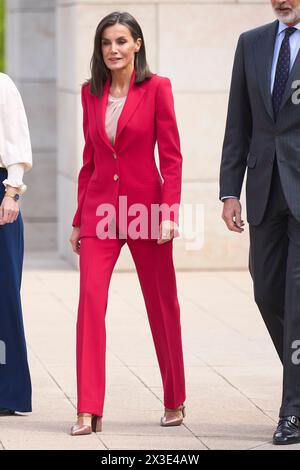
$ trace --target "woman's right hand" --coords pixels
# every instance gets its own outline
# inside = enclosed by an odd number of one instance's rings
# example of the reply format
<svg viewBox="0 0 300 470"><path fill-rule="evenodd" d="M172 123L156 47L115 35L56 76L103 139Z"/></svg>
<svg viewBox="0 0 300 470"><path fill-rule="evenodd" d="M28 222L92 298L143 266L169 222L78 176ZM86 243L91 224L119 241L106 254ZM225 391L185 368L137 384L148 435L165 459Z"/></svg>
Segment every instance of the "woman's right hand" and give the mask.
<svg viewBox="0 0 300 470"><path fill-rule="evenodd" d="M80 227L73 227L72 233L71 234L69 240L72 246L73 251L77 254L79 255L80 253Z"/></svg>

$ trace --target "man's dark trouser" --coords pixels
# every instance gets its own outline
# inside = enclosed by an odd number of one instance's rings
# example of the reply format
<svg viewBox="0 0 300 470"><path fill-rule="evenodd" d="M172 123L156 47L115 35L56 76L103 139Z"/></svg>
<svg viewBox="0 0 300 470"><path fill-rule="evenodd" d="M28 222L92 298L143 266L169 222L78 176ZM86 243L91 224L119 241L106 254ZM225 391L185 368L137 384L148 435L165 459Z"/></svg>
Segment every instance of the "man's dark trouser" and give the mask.
<svg viewBox="0 0 300 470"><path fill-rule="evenodd" d="M292 215L287 205L281 185L277 164L275 159L271 188L267 207L262 223L257 226L250 225L250 243L249 268L253 281L255 299L272 339L283 366L283 389L282 402L279 415L281 417L291 415L300 416L300 223Z"/></svg>

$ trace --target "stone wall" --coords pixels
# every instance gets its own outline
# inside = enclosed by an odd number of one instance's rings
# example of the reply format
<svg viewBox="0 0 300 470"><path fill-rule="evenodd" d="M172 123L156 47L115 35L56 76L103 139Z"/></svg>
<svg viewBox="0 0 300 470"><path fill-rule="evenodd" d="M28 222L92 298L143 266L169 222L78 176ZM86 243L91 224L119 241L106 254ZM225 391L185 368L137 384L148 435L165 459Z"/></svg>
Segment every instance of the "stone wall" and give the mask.
<svg viewBox="0 0 300 470"><path fill-rule="evenodd" d="M14 56L16 75L25 94L24 98L28 105L35 145L38 150L40 141L49 145L49 152L36 159L36 169L27 182L34 181L38 188L47 162L50 172L51 194L41 202L50 217L55 217L55 187L51 151L55 152L54 142L55 126L52 120L54 108L53 88L56 77L57 112L57 177L58 248L61 255L76 264L77 260L71 252L68 241L72 219L76 205L77 176L82 162L82 112L80 100L80 85L89 75L89 64L92 52L95 28L103 16L115 10L128 11L135 16L141 25L144 33L149 64L153 71L170 78L172 83L184 161L182 204L189 203L202 205L204 209L204 242L201 249L195 250L183 239L175 241L175 255L176 267L184 269L213 269L246 268L248 255L248 233L241 236L227 231L220 217L222 206L218 199L218 174L233 56L238 36L241 32L271 21L274 17L269 2L243 1L160 1L117 2L90 0L56 0L56 26L52 22L54 13L52 1L18 1L10 1L10 18L8 38L16 37L19 50ZM40 15L40 34L44 36L45 45L33 54L36 38L34 15ZM39 107L41 100L31 99L34 95L27 87L47 87L47 100ZM126 245L118 263L119 270L133 267ZM26 18L27 22L21 38L19 29L16 36L12 34L12 27L16 28L16 17ZM54 68L54 30L56 37L56 75L51 73ZM31 9L21 10L16 7L20 4L32 4ZM45 113L50 116L51 123L46 133L46 125ZM26 51L26 65L20 54L20 49ZM28 83L33 76L33 70L38 82ZM30 204L34 197L35 191L27 197ZM49 67L45 66L46 57L50 57ZM12 43L8 52L9 62L12 49Z"/></svg>

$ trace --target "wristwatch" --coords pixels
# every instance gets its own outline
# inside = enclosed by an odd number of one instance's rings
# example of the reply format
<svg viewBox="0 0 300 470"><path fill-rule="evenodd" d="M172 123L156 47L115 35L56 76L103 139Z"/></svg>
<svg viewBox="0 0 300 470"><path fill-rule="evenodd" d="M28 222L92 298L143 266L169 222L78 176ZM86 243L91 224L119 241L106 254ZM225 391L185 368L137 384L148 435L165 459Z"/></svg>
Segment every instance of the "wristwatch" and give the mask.
<svg viewBox="0 0 300 470"><path fill-rule="evenodd" d="M21 196L17 193L13 194L8 193L10 192L5 192L4 198L5 197L10 197L14 199L16 201L18 201L20 197Z"/></svg>

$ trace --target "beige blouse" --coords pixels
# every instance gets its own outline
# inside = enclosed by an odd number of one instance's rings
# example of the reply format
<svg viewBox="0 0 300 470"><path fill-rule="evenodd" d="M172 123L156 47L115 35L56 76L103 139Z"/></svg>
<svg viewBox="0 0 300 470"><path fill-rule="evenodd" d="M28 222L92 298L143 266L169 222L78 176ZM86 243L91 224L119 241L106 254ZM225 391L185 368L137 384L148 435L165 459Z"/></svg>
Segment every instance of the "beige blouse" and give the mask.
<svg viewBox="0 0 300 470"><path fill-rule="evenodd" d="M109 93L107 106L106 111L106 119L105 123L107 135L112 145L114 145L115 141L117 126L118 120L122 111L124 104L126 100L126 96L122 97L113 97Z"/></svg>

